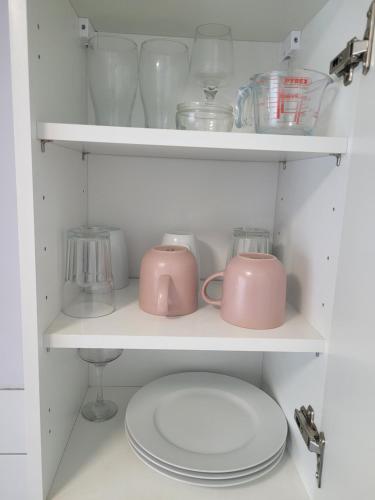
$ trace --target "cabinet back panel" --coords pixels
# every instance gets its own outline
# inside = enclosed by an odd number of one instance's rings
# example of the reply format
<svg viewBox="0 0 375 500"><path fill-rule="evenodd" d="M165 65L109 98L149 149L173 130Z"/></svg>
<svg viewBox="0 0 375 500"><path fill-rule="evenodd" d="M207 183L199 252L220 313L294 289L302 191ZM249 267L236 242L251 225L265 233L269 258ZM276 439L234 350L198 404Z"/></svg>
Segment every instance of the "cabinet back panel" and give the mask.
<svg viewBox="0 0 375 500"><path fill-rule="evenodd" d="M126 352L117 360L107 366L104 372L104 385L109 386L142 386L161 376L184 371L203 371L218 372L243 379L258 386L260 386L263 353L226 352L192 351L160 351L150 350L136 351L133 350ZM94 370L90 368L90 385L95 385L95 375Z"/></svg>
<svg viewBox="0 0 375 500"><path fill-rule="evenodd" d="M233 227L248 225L273 230L274 208L278 175L277 166L270 164L261 164L257 165L235 162L224 162L115 157L89 156L88 182L89 188L88 202L89 224L112 224L124 228L127 238L130 261L130 275L138 278L141 258L149 248L160 243L163 233L178 229L194 232L199 240L199 248L201 259L201 278L224 268L231 239L231 231Z"/></svg>

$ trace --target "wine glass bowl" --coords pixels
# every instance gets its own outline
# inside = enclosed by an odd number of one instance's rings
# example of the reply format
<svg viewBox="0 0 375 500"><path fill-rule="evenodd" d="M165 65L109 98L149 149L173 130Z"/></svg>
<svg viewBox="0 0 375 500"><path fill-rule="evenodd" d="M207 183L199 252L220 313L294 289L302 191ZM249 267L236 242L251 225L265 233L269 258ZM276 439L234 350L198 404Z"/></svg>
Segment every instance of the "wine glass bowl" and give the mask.
<svg viewBox="0 0 375 500"><path fill-rule="evenodd" d="M221 24L209 23L197 27L195 31L195 35L192 52L190 67L191 74L196 81L203 89L206 99L210 100L214 99L219 89L227 84L233 73L233 44L231 31L231 27Z"/></svg>

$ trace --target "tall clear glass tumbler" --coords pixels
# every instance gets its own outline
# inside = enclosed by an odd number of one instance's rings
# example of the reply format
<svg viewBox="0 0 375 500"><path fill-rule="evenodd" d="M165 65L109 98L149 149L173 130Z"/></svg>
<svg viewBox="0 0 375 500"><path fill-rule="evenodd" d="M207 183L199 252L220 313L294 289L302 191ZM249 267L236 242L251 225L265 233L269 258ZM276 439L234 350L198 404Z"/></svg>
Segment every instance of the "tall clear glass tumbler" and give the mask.
<svg viewBox="0 0 375 500"><path fill-rule="evenodd" d="M135 42L121 35L97 33L88 42L88 67L89 87L94 109L96 125L121 126L130 126L138 82L138 48Z"/></svg>
<svg viewBox="0 0 375 500"><path fill-rule="evenodd" d="M188 52L188 47L183 43L178 41L163 39L151 39L142 43L140 57L140 87L145 116L145 121L146 127L153 128L172 129L176 128L175 116L177 104L182 100L188 76L189 61Z"/></svg>
<svg viewBox="0 0 375 500"><path fill-rule="evenodd" d="M107 315L114 311L113 283L112 273L110 241L109 232L84 227L68 230L65 277L63 300L63 312L69 316L77 318L92 318Z"/></svg>

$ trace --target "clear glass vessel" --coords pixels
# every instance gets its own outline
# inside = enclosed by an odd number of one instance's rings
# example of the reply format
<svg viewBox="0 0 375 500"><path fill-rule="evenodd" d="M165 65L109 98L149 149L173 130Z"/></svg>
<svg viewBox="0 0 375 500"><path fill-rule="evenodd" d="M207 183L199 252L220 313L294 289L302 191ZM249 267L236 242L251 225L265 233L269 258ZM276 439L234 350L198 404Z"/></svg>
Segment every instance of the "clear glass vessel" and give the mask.
<svg viewBox="0 0 375 500"><path fill-rule="evenodd" d="M88 42L88 67L89 87L94 109L96 125L122 126L130 126L132 113L138 84L138 51L136 43L122 35L97 33Z"/></svg>
<svg viewBox="0 0 375 500"><path fill-rule="evenodd" d="M177 106L176 121L177 129L186 130L217 131L232 131L234 121L233 112L233 107L229 105L218 104L214 101L204 101L202 102L194 102L182 103Z"/></svg>
<svg viewBox="0 0 375 500"><path fill-rule="evenodd" d="M142 42L140 60L140 87L145 116L145 123L146 127L154 128L173 129L176 127L175 118L175 114L177 103L181 101L186 85L188 74L188 48L184 43L172 40L164 39L152 39Z"/></svg>
<svg viewBox="0 0 375 500"><path fill-rule="evenodd" d="M104 231L96 228L79 227L68 231L67 240L65 279L63 298L63 312L69 316L79 318L90 318L108 315L114 311L113 283L111 260L110 236L108 231Z"/></svg>
<svg viewBox="0 0 375 500"><path fill-rule="evenodd" d="M296 135L308 135L312 134L319 115L322 98L326 87L334 81L325 73L303 69L296 69L290 72L278 71L255 75L250 81L248 85L243 86L239 89L236 107L236 127L251 125L254 116L255 131L259 133ZM250 96L253 108L244 106Z"/></svg>
<svg viewBox="0 0 375 500"><path fill-rule="evenodd" d="M77 350L80 358L88 363L95 365L96 376L97 380L97 395L96 400L86 403L81 410L83 417L90 421L96 422L100 422L108 420L114 417L119 409L114 402L108 400L104 400L103 393L103 371L106 364L115 360L122 354L123 350L121 349L91 349L81 348Z"/></svg>
<svg viewBox="0 0 375 500"><path fill-rule="evenodd" d="M210 100L214 99L219 89L227 84L233 73L233 44L231 31L231 27L221 24L210 23L196 27L195 36L192 52L190 67L190 71L192 75L197 82L203 89L206 99Z"/></svg>
<svg viewBox="0 0 375 500"><path fill-rule="evenodd" d="M227 264L234 257L243 253L257 253L268 254L272 252L271 236L269 231L259 228L242 227L233 229L232 245L229 250Z"/></svg>

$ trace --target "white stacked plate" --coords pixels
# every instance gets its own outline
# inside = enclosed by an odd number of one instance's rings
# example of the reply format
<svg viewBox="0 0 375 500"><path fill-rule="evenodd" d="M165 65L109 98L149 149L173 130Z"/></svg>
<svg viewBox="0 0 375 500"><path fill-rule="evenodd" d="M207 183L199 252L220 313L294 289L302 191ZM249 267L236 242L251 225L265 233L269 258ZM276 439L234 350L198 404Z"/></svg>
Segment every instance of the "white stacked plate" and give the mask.
<svg viewBox="0 0 375 500"><path fill-rule="evenodd" d="M287 425L285 417L279 406L264 392L252 385L239 379L215 373L197 372L186 372L163 377L145 386L134 395L128 404L125 421L126 431L129 443L134 452L144 463L165 476L181 481L201 486L218 487L234 486L257 479L274 469L281 460L284 452L287 433Z"/></svg>

